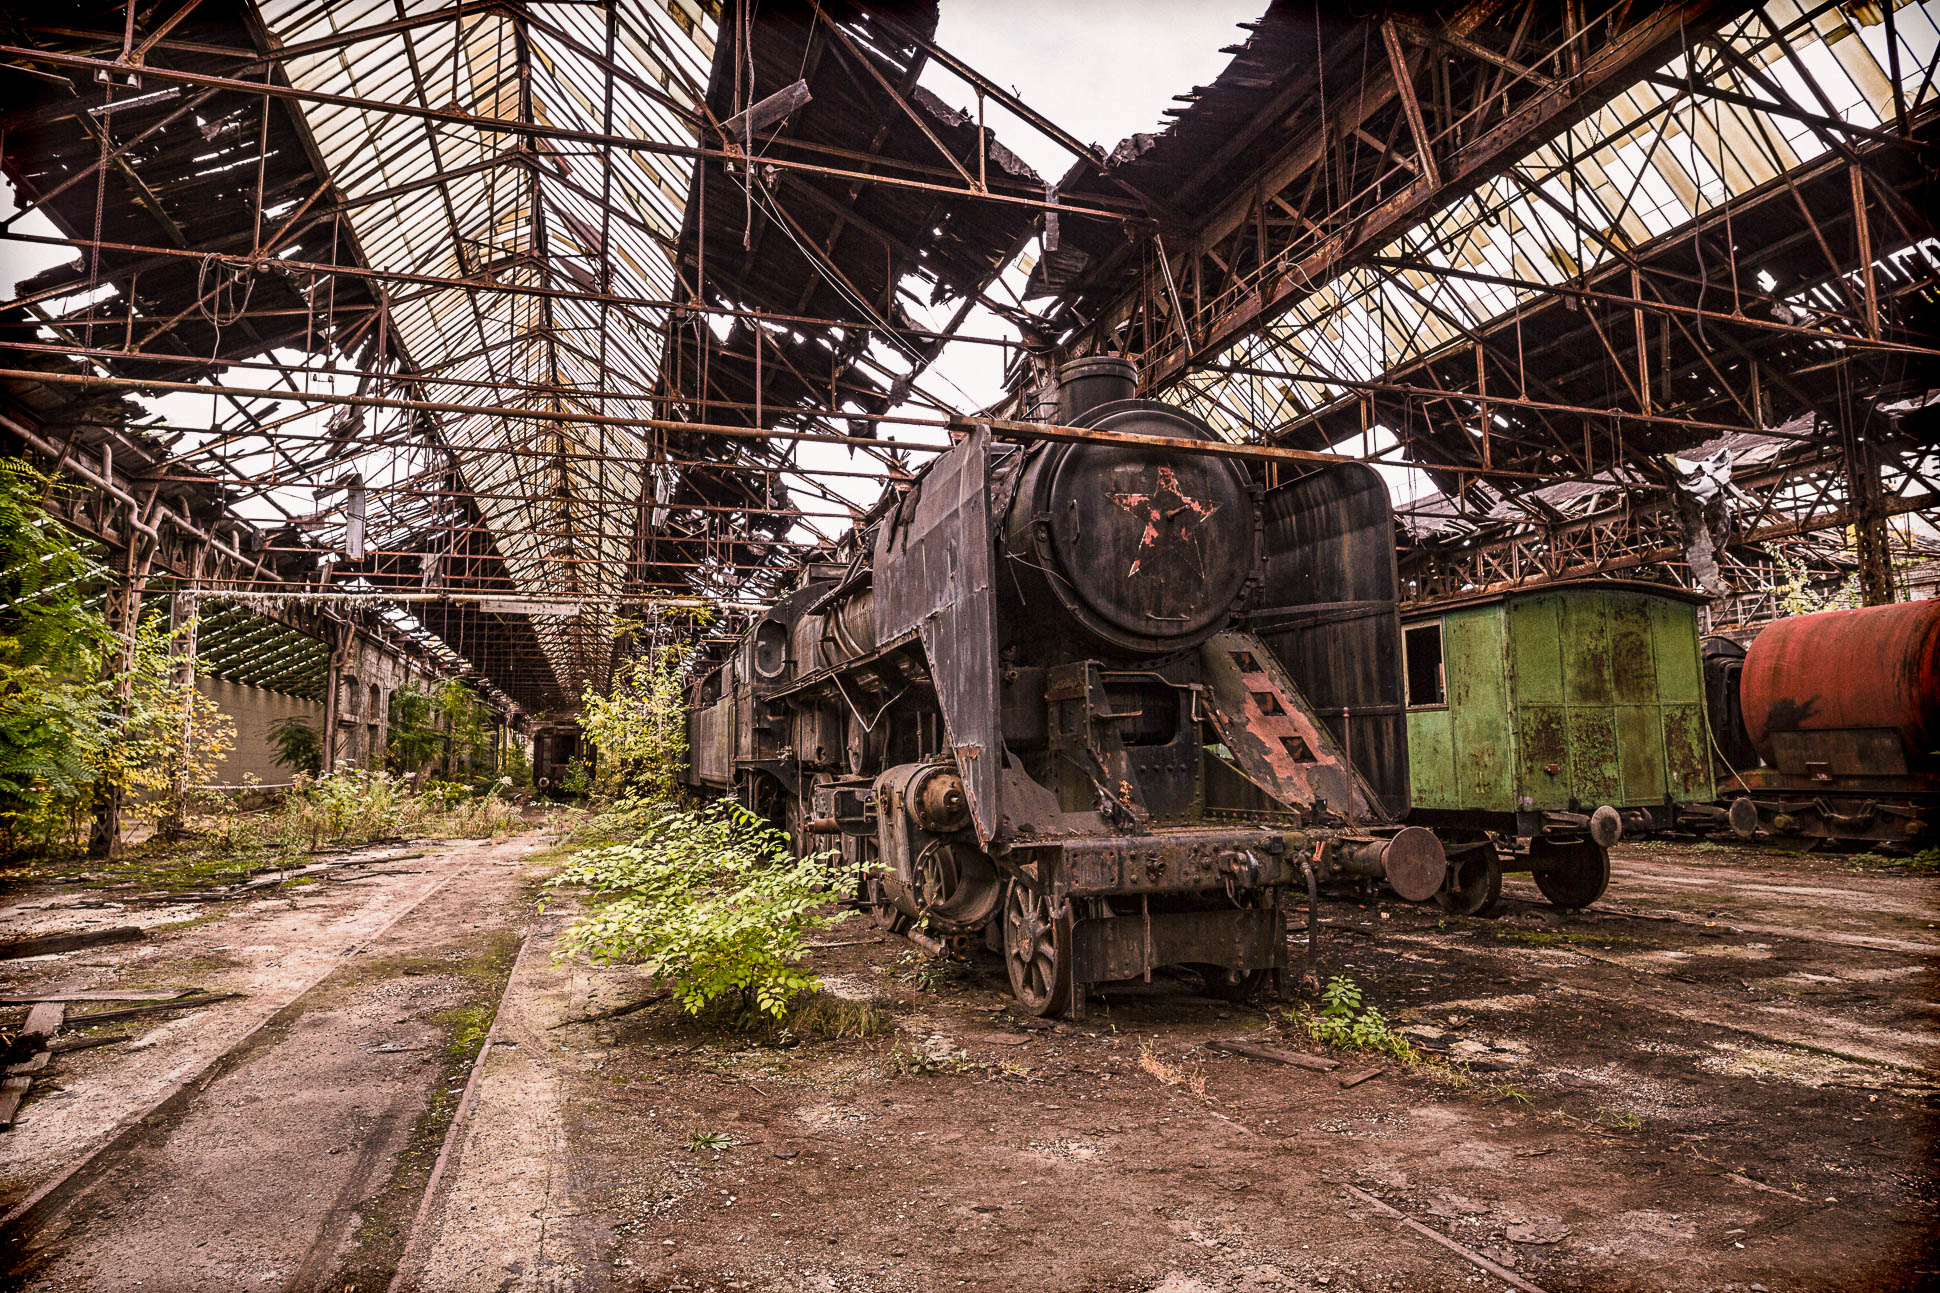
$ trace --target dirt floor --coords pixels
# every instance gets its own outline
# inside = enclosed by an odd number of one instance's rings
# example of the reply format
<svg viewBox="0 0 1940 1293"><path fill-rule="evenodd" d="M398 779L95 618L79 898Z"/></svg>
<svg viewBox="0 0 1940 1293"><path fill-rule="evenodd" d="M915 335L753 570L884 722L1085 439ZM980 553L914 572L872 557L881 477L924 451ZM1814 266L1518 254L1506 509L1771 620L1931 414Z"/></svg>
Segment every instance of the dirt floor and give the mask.
<svg viewBox="0 0 1940 1293"><path fill-rule="evenodd" d="M1338 896L1324 904L1322 973L1350 976L1428 1058L1412 1065L1350 1052L1324 1074L1209 1049L1231 1038L1320 1053L1276 1002L1237 1008L1198 995L1185 979L1107 990L1081 1025L1020 1020L995 959L950 967L855 917L823 934L813 962L831 993L880 1006L881 1026L863 1036L733 1036L684 1019L635 972L554 960L550 944L571 906L534 912L532 837L361 868L374 879L224 908L219 917L135 943L0 965L0 986L195 983L250 995L143 1027L142 1042L59 1056L0 1145L0 1207L28 1198L128 1114L194 1077L178 1105L16 1225L14 1286L41 1289L313 1288L418 1289L1134 1290L1168 1293L1522 1288L1676 1290L1911 1289L1935 1285L1934 1097L1940 1086L1933 973L1940 950L1940 883L1893 867L1697 847L1621 845L1609 899L1588 913L1558 914L1514 876L1498 919L1446 920L1434 909ZM213 1075L198 1068L268 1019Z"/></svg>

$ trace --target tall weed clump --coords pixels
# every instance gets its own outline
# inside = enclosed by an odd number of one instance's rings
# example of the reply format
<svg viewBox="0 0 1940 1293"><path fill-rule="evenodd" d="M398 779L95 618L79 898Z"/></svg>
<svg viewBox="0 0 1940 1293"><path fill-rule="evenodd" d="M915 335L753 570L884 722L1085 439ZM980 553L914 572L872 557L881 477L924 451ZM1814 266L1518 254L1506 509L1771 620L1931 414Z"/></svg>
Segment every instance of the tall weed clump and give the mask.
<svg viewBox="0 0 1940 1293"><path fill-rule="evenodd" d="M111 639L104 618L88 604L100 583L75 538L43 510L41 499L53 486L47 477L19 459L0 460L0 853L34 838L44 844L78 829L79 815L87 808L100 757L110 739L108 688L99 675Z"/></svg>
<svg viewBox="0 0 1940 1293"><path fill-rule="evenodd" d="M686 762L686 684L693 653L691 644L657 644L616 670L612 688L604 694L589 688L583 696L580 720L583 734L599 755L597 774L586 787L606 795L641 794L664 797L675 794L678 777Z"/></svg>
<svg viewBox="0 0 1940 1293"><path fill-rule="evenodd" d="M831 906L842 896L834 852L795 857L786 835L743 807L723 799L693 810L671 806L637 810L641 829L632 841L590 849L575 856L548 885L582 887L590 892L593 911L571 924L562 937L563 950L602 962L636 963L668 984L685 1011L697 1015L717 1002L781 1020L798 997L816 988L816 979L800 967L808 935L842 918Z"/></svg>

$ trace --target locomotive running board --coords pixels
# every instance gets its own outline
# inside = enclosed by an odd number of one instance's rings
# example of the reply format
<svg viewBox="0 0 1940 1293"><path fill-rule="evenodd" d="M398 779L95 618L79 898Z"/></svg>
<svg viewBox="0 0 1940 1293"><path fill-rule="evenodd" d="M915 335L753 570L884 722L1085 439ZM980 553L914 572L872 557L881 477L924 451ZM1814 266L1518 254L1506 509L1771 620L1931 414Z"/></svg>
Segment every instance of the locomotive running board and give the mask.
<svg viewBox="0 0 1940 1293"><path fill-rule="evenodd" d="M1355 822L1387 821L1376 796L1337 745L1272 653L1253 634L1230 632L1215 635L1199 648L1205 677L1210 685L1209 715L1238 773L1289 808L1311 810L1318 804Z"/></svg>

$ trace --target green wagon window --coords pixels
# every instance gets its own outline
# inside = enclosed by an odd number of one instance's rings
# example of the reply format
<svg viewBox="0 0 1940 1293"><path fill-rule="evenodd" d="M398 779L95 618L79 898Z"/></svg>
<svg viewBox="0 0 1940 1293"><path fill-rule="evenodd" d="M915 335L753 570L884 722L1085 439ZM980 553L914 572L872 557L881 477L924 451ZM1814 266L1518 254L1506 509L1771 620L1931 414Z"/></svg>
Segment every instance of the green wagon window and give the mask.
<svg viewBox="0 0 1940 1293"><path fill-rule="evenodd" d="M1407 628L1404 632L1404 650L1407 674L1407 701L1410 708L1438 707L1446 704L1443 662L1442 628L1440 620Z"/></svg>

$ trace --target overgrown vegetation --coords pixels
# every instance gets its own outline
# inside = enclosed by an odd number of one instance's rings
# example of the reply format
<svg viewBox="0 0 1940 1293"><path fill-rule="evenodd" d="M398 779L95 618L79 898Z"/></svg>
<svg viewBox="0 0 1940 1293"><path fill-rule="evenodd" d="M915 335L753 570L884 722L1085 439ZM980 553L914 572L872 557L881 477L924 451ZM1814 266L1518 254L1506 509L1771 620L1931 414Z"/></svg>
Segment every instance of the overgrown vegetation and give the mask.
<svg viewBox="0 0 1940 1293"><path fill-rule="evenodd" d="M50 487L45 477L18 459L0 460L0 833L9 846L28 838L46 839L61 825L71 826L88 799L108 737L108 692L98 676L109 639L105 622L85 601L92 582L88 562L71 535L46 515L40 499Z"/></svg>
<svg viewBox="0 0 1940 1293"><path fill-rule="evenodd" d="M305 717L290 714L272 725L269 732L270 742L275 751L275 763L298 774L314 777L322 772L323 752L321 733Z"/></svg>
<svg viewBox="0 0 1940 1293"><path fill-rule="evenodd" d="M581 725L584 736L599 753L597 778L588 768L584 787L577 788L578 794L590 789L606 794L644 794L666 796L673 794L687 753L685 730L685 686L693 651L690 645L654 645L618 670L611 691L603 695L588 688L582 700Z"/></svg>
<svg viewBox="0 0 1940 1293"><path fill-rule="evenodd" d="M794 857L787 837L747 810L725 799L694 810L667 803L637 806L628 812L639 828L631 841L588 849L575 856L548 885L582 887L590 892L593 910L567 928L563 948L600 962L638 963L666 983L685 1010L696 1015L720 1002L777 1020L786 1016L792 1003L816 987L816 978L801 968L808 935L837 921L842 913L828 909L842 894L833 852Z"/></svg>
<svg viewBox="0 0 1940 1293"><path fill-rule="evenodd" d="M504 777L517 789L530 789L530 768L516 743L509 748L514 752L501 759L497 730L491 721L491 712L462 680L448 679L429 689L410 684L397 688L390 700L387 721L386 766L394 773L438 774L440 779L482 788Z"/></svg>
<svg viewBox="0 0 1940 1293"><path fill-rule="evenodd" d="M298 777L289 792L268 812L234 820L277 846L315 849L327 844L359 844L414 835L433 834L463 838L492 838L514 832L521 822L521 809L504 796L508 786L500 781L480 791L457 783L429 782L415 790L389 773L353 769L312 778Z"/></svg>
<svg viewBox="0 0 1940 1293"><path fill-rule="evenodd" d="M1394 1031L1378 1008L1365 1004L1361 989L1348 976L1336 975L1328 981L1321 993L1321 1008L1316 1012L1302 1012L1295 1018L1313 1040L1337 1047L1385 1054L1405 1063L1416 1063L1421 1057L1419 1051L1407 1038Z"/></svg>
<svg viewBox="0 0 1940 1293"><path fill-rule="evenodd" d="M28 843L49 851L78 842L85 821L103 795L120 794L134 820L152 822L168 833L180 829L194 806L192 800L234 742L234 723L197 690L182 649L190 624L171 629L157 618L139 624L133 641L117 641L99 608L100 579L77 540L41 506L53 483L19 460L0 461L0 849L10 851ZM104 679L104 661L119 655L114 685Z"/></svg>

